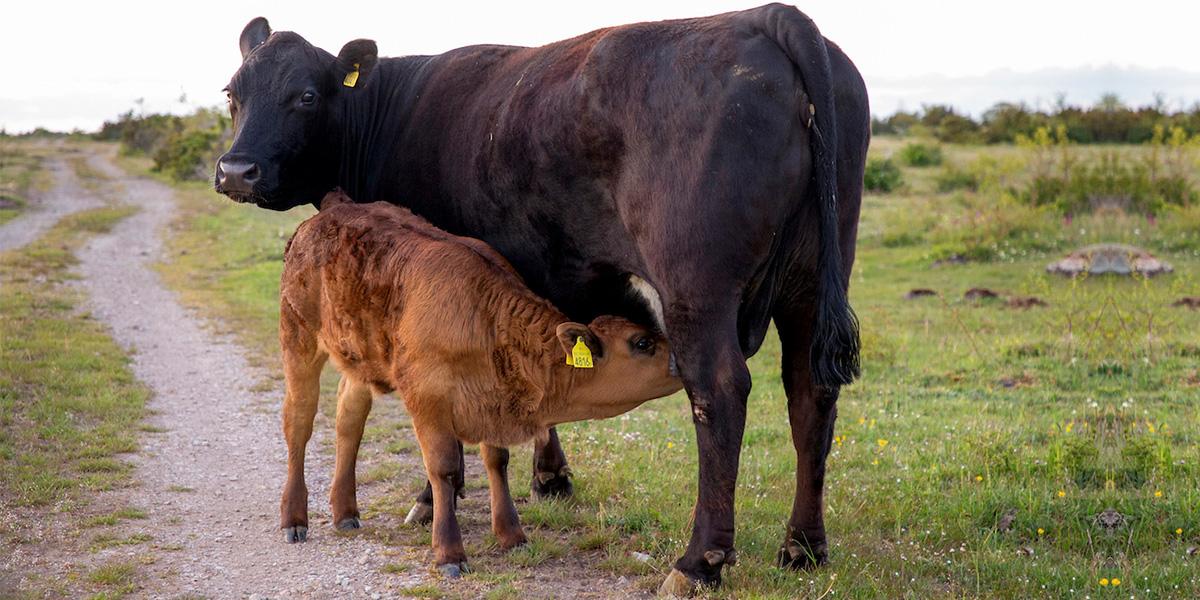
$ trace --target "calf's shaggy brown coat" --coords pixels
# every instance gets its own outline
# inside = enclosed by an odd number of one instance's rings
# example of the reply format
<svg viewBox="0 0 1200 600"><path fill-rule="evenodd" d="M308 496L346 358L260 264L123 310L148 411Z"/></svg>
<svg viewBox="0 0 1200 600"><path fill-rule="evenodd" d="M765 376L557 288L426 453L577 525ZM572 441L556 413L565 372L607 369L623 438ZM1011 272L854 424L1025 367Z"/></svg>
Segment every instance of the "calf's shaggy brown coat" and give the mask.
<svg viewBox="0 0 1200 600"><path fill-rule="evenodd" d="M489 476L493 530L503 548L525 542L507 482L507 446L521 443L562 422L614 416L681 388L680 380L670 375L669 351L662 336L619 317L601 316L588 325L569 322L553 305L532 293L498 253L481 241L450 235L402 208L387 203L352 204L338 191L327 197L320 213L301 224L287 249L281 287L281 341L287 389L283 410L283 425L289 453L288 476L281 504L281 519L287 541L303 541L307 533L307 494L303 471L304 455L317 405L320 372L329 358L343 376L339 386L335 477L330 491L334 522L340 529L358 527L353 466L373 395L397 391L410 413L434 493L433 543L436 562L448 575L458 575L467 561L454 512L455 480L463 477L458 442L483 443L482 457ZM591 350L594 368L575 368L564 360L580 340Z"/></svg>

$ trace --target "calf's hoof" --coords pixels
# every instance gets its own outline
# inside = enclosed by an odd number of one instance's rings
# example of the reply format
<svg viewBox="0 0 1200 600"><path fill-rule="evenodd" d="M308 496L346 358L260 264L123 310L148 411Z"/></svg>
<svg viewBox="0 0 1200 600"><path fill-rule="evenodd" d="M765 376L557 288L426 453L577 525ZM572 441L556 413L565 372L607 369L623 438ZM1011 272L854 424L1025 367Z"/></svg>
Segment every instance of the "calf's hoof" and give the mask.
<svg viewBox="0 0 1200 600"><path fill-rule="evenodd" d="M348 517L336 523L335 528L339 531L349 531L361 528L361 523L358 517Z"/></svg>
<svg viewBox="0 0 1200 600"><path fill-rule="evenodd" d="M497 540L499 547L503 550L509 550L527 544L527 539L523 532L519 532L517 535L497 536Z"/></svg>
<svg viewBox="0 0 1200 600"><path fill-rule="evenodd" d="M432 522L433 518L433 506L420 502L416 502L406 517L404 523L407 525L426 525Z"/></svg>
<svg viewBox="0 0 1200 600"><path fill-rule="evenodd" d="M777 561L778 567L794 570L805 570L822 566L828 562L828 547L824 541L809 545L794 540L786 543L779 551Z"/></svg>
<svg viewBox="0 0 1200 600"><path fill-rule="evenodd" d="M535 472L531 484L531 490L534 497L539 499L550 498L566 498L573 495L573 485L570 478L572 474L568 466L564 466L556 472L544 471Z"/></svg>
<svg viewBox="0 0 1200 600"><path fill-rule="evenodd" d="M307 538L307 527L302 525L296 525L298 526L288 527L283 529L284 535L284 541L287 543L296 543L305 542Z"/></svg>
<svg viewBox="0 0 1200 600"><path fill-rule="evenodd" d="M439 565L437 567L440 573L445 577L449 579L457 579L471 571L465 561L458 563L450 563Z"/></svg>

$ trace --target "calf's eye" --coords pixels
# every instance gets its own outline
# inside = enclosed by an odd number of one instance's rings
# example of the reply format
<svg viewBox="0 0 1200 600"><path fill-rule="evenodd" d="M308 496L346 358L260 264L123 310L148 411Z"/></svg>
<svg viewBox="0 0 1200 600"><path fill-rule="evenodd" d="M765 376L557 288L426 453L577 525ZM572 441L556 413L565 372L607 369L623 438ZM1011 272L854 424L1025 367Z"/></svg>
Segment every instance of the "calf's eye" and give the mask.
<svg viewBox="0 0 1200 600"><path fill-rule="evenodd" d="M314 103L316 97L313 92L304 92L300 98L302 104L306 105L310 105Z"/></svg>
<svg viewBox="0 0 1200 600"><path fill-rule="evenodd" d="M653 339L646 337L641 337L636 340L634 344L634 348L639 351L645 352L650 350L653 347L654 343Z"/></svg>

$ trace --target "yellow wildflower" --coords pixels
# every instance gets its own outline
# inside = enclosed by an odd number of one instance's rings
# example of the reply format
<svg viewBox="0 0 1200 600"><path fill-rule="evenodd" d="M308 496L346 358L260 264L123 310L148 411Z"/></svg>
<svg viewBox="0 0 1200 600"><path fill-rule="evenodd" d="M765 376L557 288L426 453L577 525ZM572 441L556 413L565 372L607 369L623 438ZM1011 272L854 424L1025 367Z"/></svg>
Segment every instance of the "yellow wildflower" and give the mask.
<svg viewBox="0 0 1200 600"><path fill-rule="evenodd" d="M1178 528L1174 531L1177 535L1181 535L1183 531L1182 528Z"/></svg>
<svg viewBox="0 0 1200 600"><path fill-rule="evenodd" d="M1039 536L1044 535L1045 531L1044 529L1039 527L1037 530L1037 533Z"/></svg>
<svg viewBox="0 0 1200 600"><path fill-rule="evenodd" d="M666 446L669 450L670 449L674 447L674 443L669 441Z"/></svg>
<svg viewBox="0 0 1200 600"><path fill-rule="evenodd" d="M1111 585L1114 586L1119 586L1121 582L1122 581L1118 578L1112 578L1111 581Z"/></svg>
<svg viewBox="0 0 1200 600"><path fill-rule="evenodd" d="M981 475L976 475L975 480L975 481L980 482L983 480L983 476Z"/></svg>
<svg viewBox="0 0 1200 600"><path fill-rule="evenodd" d="M1066 496L1066 494L1065 490L1060 490L1057 492L1057 496L1060 498L1062 498Z"/></svg>
<svg viewBox="0 0 1200 600"><path fill-rule="evenodd" d="M1160 498L1163 496L1163 492L1161 490L1157 490L1153 493L1156 498Z"/></svg>
<svg viewBox="0 0 1200 600"><path fill-rule="evenodd" d="M881 438L877 440L877 444L878 444L880 448L882 448L886 447L889 443L887 439L886 439Z"/></svg>
<svg viewBox="0 0 1200 600"><path fill-rule="evenodd" d="M1099 583L1099 585L1104 586L1108 586L1110 581L1106 578L1100 578Z"/></svg>
<svg viewBox="0 0 1200 600"><path fill-rule="evenodd" d="M1073 422L1071 422L1066 425L1065 430L1066 433L1071 433L1072 431L1073 426Z"/></svg>
<svg viewBox="0 0 1200 600"><path fill-rule="evenodd" d="M1147 428L1149 433L1155 433L1155 427L1152 422L1147 421Z"/></svg>

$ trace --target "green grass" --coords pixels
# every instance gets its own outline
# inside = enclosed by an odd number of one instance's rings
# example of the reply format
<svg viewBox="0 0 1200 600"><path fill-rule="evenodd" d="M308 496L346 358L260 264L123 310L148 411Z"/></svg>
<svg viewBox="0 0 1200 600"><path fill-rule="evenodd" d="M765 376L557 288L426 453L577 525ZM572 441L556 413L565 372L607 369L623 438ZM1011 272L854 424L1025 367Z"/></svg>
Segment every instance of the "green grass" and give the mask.
<svg viewBox="0 0 1200 600"><path fill-rule="evenodd" d="M779 371L780 347L772 334L749 364L754 378L736 496L738 565L727 570L725 586L710 596L752 598L831 597L837 598L1020 597L1196 597L1200 589L1187 548L1200 544L1200 452L1196 434L1200 313L1168 307L1178 296L1199 294L1196 278L1200 257L1190 246L1171 246L1169 233L1200 222L1193 210L1172 224L1119 215L1082 217L1069 224L1043 211L1003 203L988 190L937 192L939 168L903 168L904 191L865 197L851 296L863 324L865 374L861 381L843 391L827 483L827 523L832 542L830 566L802 574L771 566L792 501L795 463ZM485 500L467 499L459 509L475 566L492 578L557 567L563 557L579 554L602 572L627 576L651 591L686 545L696 488L696 441L686 398L677 394L612 420L564 425L559 431L576 475L576 497L568 502L518 502L532 545L503 555L479 542L488 532ZM222 317L265 362L275 360L278 279L284 241L309 210L279 214L231 204L199 185L180 186L184 209L170 241L173 258L164 275L187 299ZM1144 243L1175 264L1176 275L1145 281L1106 279L1071 281L1045 275L1044 265L1067 249L1102 237ZM383 469L371 472L388 490L367 509L369 516L404 516L416 483ZM404 419L373 415L365 445L410 452L411 432ZM963 165L981 158L1003 164L1019 159L1017 148L941 146L945 163ZM971 287L988 287L1009 295L1036 295L1050 306L1023 311L962 298ZM529 449L520 448L511 461L515 496L528 499ZM376 531L379 540L418 552L429 542L427 533ZM476 576L472 593L506 596L523 582ZM439 581L409 590L412 595L446 595L458 585ZM1126 524L1110 532L1095 522L1106 508L1122 514ZM907 139L880 138L871 151L883 157L903 147ZM967 264L933 265L936 259L978 247ZM933 288L939 296L907 301L908 289ZM1003 532L996 525L1011 510L1016 516ZM1098 582L1115 577L1123 581L1119 589ZM632 551L650 555L650 562L635 560Z"/></svg>
<svg viewBox="0 0 1200 600"><path fill-rule="evenodd" d="M46 149L26 143L21 143L9 140L0 140L0 224L7 222L21 213L28 203L29 194L45 188L48 183L48 174L41 168L41 162L47 153Z"/></svg>
<svg viewBox="0 0 1200 600"><path fill-rule="evenodd" d="M118 455L137 450L135 428L142 415L148 391L133 378L126 356L107 334L103 326L78 310L79 294L64 285L71 277L69 269L75 262L72 252L88 235L103 232L130 213L128 209L104 208L68 216L39 241L24 249L0 256L0 335L0 435L0 500L18 506L45 506L75 495L79 491L105 489L126 482L130 468Z"/></svg>

